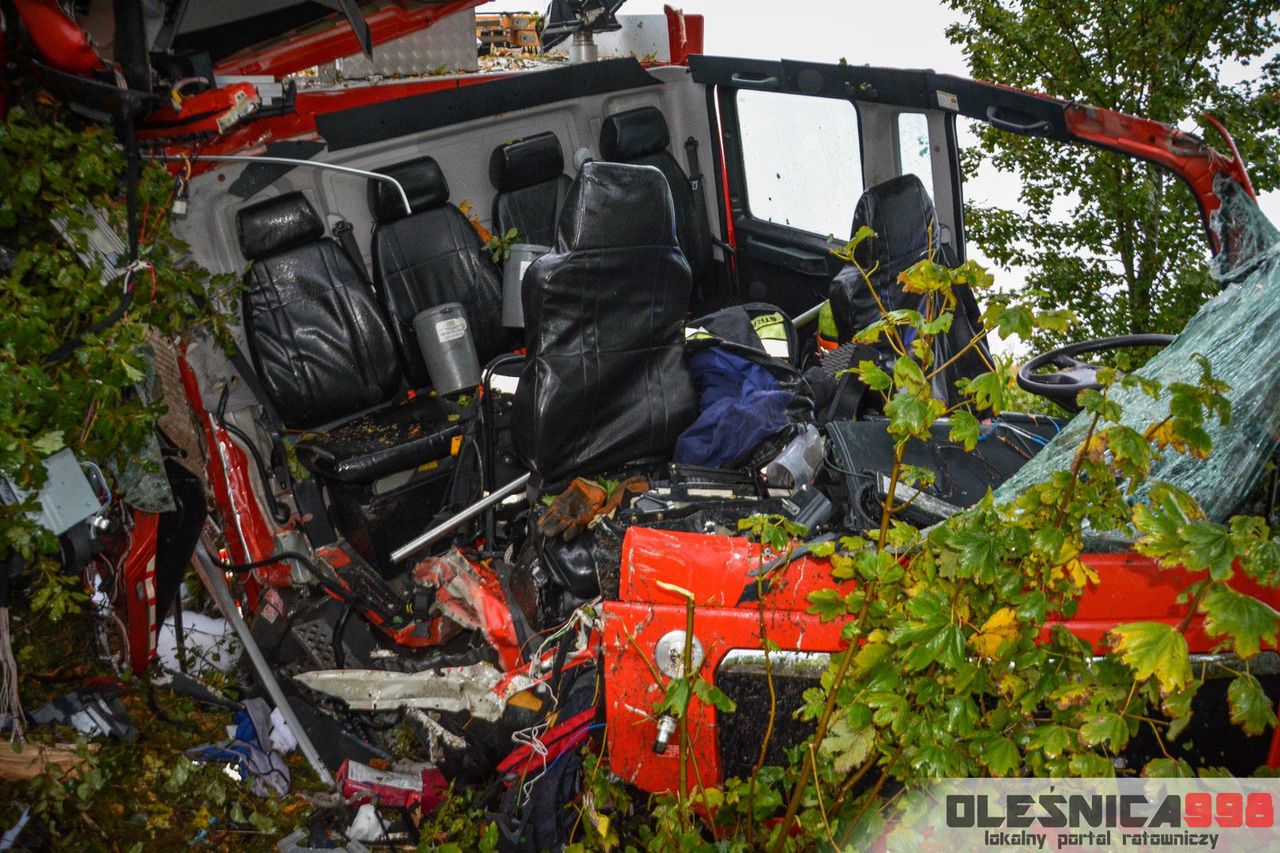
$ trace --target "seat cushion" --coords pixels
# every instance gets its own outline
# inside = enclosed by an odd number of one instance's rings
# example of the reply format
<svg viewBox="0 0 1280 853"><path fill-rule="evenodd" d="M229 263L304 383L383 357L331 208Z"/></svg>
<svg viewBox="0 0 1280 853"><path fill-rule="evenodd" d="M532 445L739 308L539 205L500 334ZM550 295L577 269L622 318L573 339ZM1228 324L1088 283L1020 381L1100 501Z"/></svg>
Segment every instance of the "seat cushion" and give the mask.
<svg viewBox="0 0 1280 853"><path fill-rule="evenodd" d="M692 377L684 356L683 329L690 297L690 268L677 247L671 203L665 180L656 169L602 162L586 163L570 192L559 226L555 250L534 262L525 275L523 295L529 356L517 391L514 411L516 448L547 485L625 465L668 457L676 439L697 414L697 400Z"/></svg>
<svg viewBox="0 0 1280 853"><path fill-rule="evenodd" d="M243 300L244 327L253 366L286 427L308 428L346 417L389 400L401 385L399 365L383 314L367 282L343 250L331 239L317 238L312 228L301 243L260 256L246 273ZM253 217L242 217L242 226L256 228Z"/></svg>
<svg viewBox="0 0 1280 853"><path fill-rule="evenodd" d="M414 387L426 387L431 382L411 322L417 313L444 303L460 303L464 308L481 364L505 350L505 335L501 319L501 286L498 271L469 221L451 203L412 215L376 225L373 233L372 254L375 285L388 314L392 333L404 364L406 377Z"/></svg>
<svg viewBox="0 0 1280 853"><path fill-rule="evenodd" d="M348 483L367 483L450 455L454 439L461 434L462 419L455 407L448 406L434 395L420 394L413 399L399 402L354 418L326 431L306 433L296 446L297 457L307 470L324 479Z"/></svg>

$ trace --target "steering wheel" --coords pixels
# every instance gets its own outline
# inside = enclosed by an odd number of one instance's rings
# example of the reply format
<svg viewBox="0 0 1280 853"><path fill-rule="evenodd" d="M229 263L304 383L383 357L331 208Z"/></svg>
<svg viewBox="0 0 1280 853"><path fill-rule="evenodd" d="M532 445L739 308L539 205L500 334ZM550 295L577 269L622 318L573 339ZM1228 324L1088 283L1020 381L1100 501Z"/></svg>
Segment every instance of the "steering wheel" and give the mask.
<svg viewBox="0 0 1280 853"><path fill-rule="evenodd" d="M1033 357L1022 365L1017 376L1017 382L1024 390L1045 398L1072 413L1078 412L1077 396L1083 390L1101 388L1096 375L1101 366L1077 360L1076 355L1118 349L1157 346L1162 348L1176 339L1174 335L1152 333L1129 335L1083 341L1063 346ZM1057 373L1040 374L1035 372L1047 366L1058 367Z"/></svg>

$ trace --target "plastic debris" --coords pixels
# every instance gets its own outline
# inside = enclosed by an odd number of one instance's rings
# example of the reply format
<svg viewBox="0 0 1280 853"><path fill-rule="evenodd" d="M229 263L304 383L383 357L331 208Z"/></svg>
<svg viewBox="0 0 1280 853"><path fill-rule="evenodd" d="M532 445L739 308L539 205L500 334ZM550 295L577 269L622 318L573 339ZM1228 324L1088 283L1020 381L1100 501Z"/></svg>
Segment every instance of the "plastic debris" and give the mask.
<svg viewBox="0 0 1280 853"><path fill-rule="evenodd" d="M76 691L40 706L28 715L29 720L36 725L68 724L81 733L91 737L108 737L131 742L137 737L137 730L130 720L128 713L117 694L105 694Z"/></svg>
<svg viewBox="0 0 1280 853"><path fill-rule="evenodd" d="M234 733L230 739L218 744L207 744L190 749L185 753L192 761L223 762L237 766L241 779L249 780L255 796L266 796L270 790L281 796L288 793L291 782L290 772L280 753L271 748L272 713L265 700L256 697L245 700L243 709L236 713Z"/></svg>
<svg viewBox="0 0 1280 853"><path fill-rule="evenodd" d="M378 812L376 806L370 802L360 806L353 821L346 830L347 837L353 841L372 842L382 840L387 833L385 824Z"/></svg>
<svg viewBox="0 0 1280 853"><path fill-rule="evenodd" d="M241 646L232 628L225 619L184 610L182 617L183 625L183 649L189 668L196 674L208 671L228 672L235 666L241 655ZM162 667L171 671L179 670L179 664L173 616L171 614L160 627L157 643L158 658Z"/></svg>
<svg viewBox="0 0 1280 853"><path fill-rule="evenodd" d="M346 760L336 773L339 789L345 798L353 802L370 802L381 807L398 808L420 807L425 811L433 811L442 801L448 784L440 770L431 764L410 764L399 770L379 770L359 762Z"/></svg>
<svg viewBox="0 0 1280 853"><path fill-rule="evenodd" d="M282 754L288 754L298 747L297 741L279 709L277 708L272 710L270 718L271 724L269 739L271 748Z"/></svg>

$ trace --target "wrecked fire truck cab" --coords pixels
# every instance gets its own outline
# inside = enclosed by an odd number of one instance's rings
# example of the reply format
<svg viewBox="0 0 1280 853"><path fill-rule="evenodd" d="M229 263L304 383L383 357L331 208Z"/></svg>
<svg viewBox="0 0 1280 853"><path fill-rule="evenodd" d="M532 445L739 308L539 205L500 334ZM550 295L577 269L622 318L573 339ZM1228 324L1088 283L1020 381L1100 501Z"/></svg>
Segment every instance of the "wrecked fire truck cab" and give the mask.
<svg viewBox="0 0 1280 853"><path fill-rule="evenodd" d="M806 732L791 714L840 646L843 623L809 614L808 593L834 585L829 564L801 547L787 558L739 535L738 520L760 513L785 517L818 538L876 525L893 452L883 417L869 407L850 368L869 307L834 250L865 225L878 235L863 246L874 281L891 303L898 273L927 255L955 265L966 259L957 120L972 118L1013 133L1112 150L1169 168L1192 188L1219 258L1257 250L1247 174L1224 130L1226 154L1168 125L930 71L701 56L702 19L668 10L655 60L540 61L527 70L358 81L289 76L368 46L377 49L414 29L400 13L411 8L444 21L474 3L391 3L360 26L336 17L308 35L210 57L211 71L160 106L109 89L97 65L46 67L50 82L73 101L127 111L142 155L167 161L183 211L174 226L202 267L241 278L233 348L199 337L168 353L166 400L188 414L173 441L200 462L180 478L206 495L210 512L195 557L213 585L236 577L253 638L331 771L346 757L376 756L386 726L408 718L448 777L473 779L573 771L572 750L601 728L613 773L648 792L679 785L675 722L654 710L689 653L701 676L737 702L732 715L691 698L687 738L704 786L748 773L757 756L764 680L762 625L772 643L780 730L769 751L773 763ZM1069 426L1045 415L1005 415L983 427L994 436L966 460L944 453L945 430L908 460L939 473L913 504L911 521L928 526L1003 486ZM1066 627L1096 645L1120 621L1182 621L1181 580L1122 547L1082 557L1099 577ZM1280 743L1262 737L1221 740L1208 713L1195 739L1238 772L1280 763ZM128 571L155 573L155 520L141 513ZM1272 443L1238 464L1232 512L1254 488ZM154 602L129 613L141 669L157 625ZM961 348L982 326L975 297L963 291L952 335ZM935 392L945 400L976 368L972 353L940 371ZM1274 652L1254 669L1273 699L1280 694ZM1195 619L1187 634L1194 655L1213 655L1215 645ZM829 300L835 328L830 346L817 333L819 307ZM196 97L219 105L198 116L181 108ZM1247 590L1277 608L1275 590ZM1189 359L1176 342L1160 357Z"/></svg>

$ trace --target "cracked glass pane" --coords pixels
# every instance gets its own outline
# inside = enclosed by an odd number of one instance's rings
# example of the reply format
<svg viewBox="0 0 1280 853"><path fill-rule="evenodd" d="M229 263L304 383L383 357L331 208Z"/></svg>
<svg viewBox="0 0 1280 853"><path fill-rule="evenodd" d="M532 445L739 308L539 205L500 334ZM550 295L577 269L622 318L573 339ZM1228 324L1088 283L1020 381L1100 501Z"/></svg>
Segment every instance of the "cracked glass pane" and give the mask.
<svg viewBox="0 0 1280 853"><path fill-rule="evenodd" d="M1223 289L1200 309L1177 338L1136 373L1163 383L1196 382L1201 371L1193 356L1207 356L1215 377L1228 384L1232 416L1228 425L1211 418L1205 425L1213 440L1213 452L1204 460L1167 450L1153 465L1150 480L1129 499L1144 501L1152 481L1166 481L1190 493L1211 519L1222 520L1237 510L1262 475L1264 463L1275 454L1280 434L1280 235L1239 184L1219 174L1214 185L1223 206L1212 216L1212 227L1225 248L1213 259L1212 273ZM995 493L996 501L1009 500L1032 484L1046 480L1053 471L1068 469L1086 433L1092 415L1080 413L1043 450ZM1115 387L1110 395L1123 406L1123 423L1140 430L1168 415L1168 395L1153 400L1139 389Z"/></svg>

